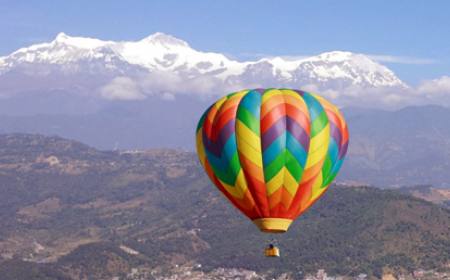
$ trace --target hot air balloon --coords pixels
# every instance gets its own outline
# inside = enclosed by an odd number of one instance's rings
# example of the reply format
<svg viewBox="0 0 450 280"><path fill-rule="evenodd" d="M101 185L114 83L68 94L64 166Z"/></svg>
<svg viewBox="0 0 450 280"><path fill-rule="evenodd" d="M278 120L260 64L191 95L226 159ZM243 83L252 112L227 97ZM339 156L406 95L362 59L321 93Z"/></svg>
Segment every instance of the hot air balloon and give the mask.
<svg viewBox="0 0 450 280"><path fill-rule="evenodd" d="M202 116L197 126L196 139L198 157L210 179L235 207L254 222L261 231L269 233L285 233L293 221L303 213L322 196L337 174L342 164L347 150L349 137L346 122L337 108L319 95L299 90L271 89L262 89L244 90L226 95L210 106Z"/></svg>

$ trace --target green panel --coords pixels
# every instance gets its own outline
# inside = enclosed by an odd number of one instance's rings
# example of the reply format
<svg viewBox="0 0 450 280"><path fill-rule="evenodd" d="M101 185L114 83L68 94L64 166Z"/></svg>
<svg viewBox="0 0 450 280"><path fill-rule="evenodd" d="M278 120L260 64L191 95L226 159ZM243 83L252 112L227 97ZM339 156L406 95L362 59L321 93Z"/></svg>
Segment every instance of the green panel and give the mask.
<svg viewBox="0 0 450 280"><path fill-rule="evenodd" d="M311 138L312 138L322 131L326 126L328 123L328 118L325 111L322 111L318 117L314 120L311 126Z"/></svg>
<svg viewBox="0 0 450 280"><path fill-rule="evenodd" d="M269 165L264 167L264 172L265 182L268 182L272 178L281 170L285 163L285 153L283 152L281 152Z"/></svg>
<svg viewBox="0 0 450 280"><path fill-rule="evenodd" d="M255 133L258 135L260 135L260 129L259 120L258 120L245 108L243 108L242 106L238 108L237 115L237 119L239 119L241 121L250 129Z"/></svg>
<svg viewBox="0 0 450 280"><path fill-rule="evenodd" d="M301 165L299 164L297 160L289 151L290 150L285 150L285 153L286 161L285 165L288 170L298 183L299 182L303 173L303 169Z"/></svg>

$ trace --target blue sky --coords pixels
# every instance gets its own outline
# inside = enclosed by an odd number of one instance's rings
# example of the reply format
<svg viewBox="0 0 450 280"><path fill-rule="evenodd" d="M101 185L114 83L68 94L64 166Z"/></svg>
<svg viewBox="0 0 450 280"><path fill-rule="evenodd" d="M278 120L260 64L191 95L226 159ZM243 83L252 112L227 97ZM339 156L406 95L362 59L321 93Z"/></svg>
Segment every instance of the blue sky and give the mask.
<svg viewBox="0 0 450 280"><path fill-rule="evenodd" d="M450 74L450 1L443 0L427 1L379 1L329 1L319 0L309 1L295 0L291 1L233 0L221 1L201 0L129 1L56 1L42 0L38 1L0 0L0 55L5 55L19 48L34 43L51 40L61 31L70 35L87 36L113 40L136 40L158 31L173 35L189 42L192 47L204 51L222 52L239 59L253 58L262 55L311 55L333 50L341 50L386 56L382 62L395 71L400 78L414 85L423 80ZM400 61L394 64L388 60Z"/></svg>

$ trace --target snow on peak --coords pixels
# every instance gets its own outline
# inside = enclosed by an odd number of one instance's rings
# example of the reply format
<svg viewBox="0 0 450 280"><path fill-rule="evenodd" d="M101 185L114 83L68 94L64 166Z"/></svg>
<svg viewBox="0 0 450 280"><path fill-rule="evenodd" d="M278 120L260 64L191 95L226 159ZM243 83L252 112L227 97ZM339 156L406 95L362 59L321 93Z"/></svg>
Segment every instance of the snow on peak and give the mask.
<svg viewBox="0 0 450 280"><path fill-rule="evenodd" d="M171 35L166 34L161 32L157 32L141 40L141 42L143 42L155 44L172 45L176 45L180 46L189 47L188 43Z"/></svg>
<svg viewBox="0 0 450 280"><path fill-rule="evenodd" d="M328 52L322 53L314 57L315 58L318 60L327 61L337 62L338 61L343 61L351 59L355 54L351 52L345 51L330 51L332 52Z"/></svg>
<svg viewBox="0 0 450 280"><path fill-rule="evenodd" d="M390 69L370 59L367 55L343 51L332 51L313 56L302 59L299 68L303 69L303 74L307 73L312 78L324 81L336 79L346 80L348 82L353 85L359 85L381 87L407 87Z"/></svg>
<svg viewBox="0 0 450 280"><path fill-rule="evenodd" d="M191 76L195 74L202 74L215 71L227 74L235 73L240 71L242 67L241 63L229 59L221 53L204 52L198 51L190 47L188 43L175 37L159 32L157 32L139 41L124 42L116 44L113 48L129 63L153 70L181 72L192 72Z"/></svg>
<svg viewBox="0 0 450 280"><path fill-rule="evenodd" d="M57 41L64 41L68 39L69 37L68 35L63 32L59 32L61 33L58 33L55 39Z"/></svg>
<svg viewBox="0 0 450 280"><path fill-rule="evenodd" d="M82 37L72 37L62 32L57 35L53 41L46 43L35 44L28 47L22 48L5 57L0 57L0 74L5 72L14 67L23 64L56 64L63 65L71 63L76 63L82 60L89 61L93 59L104 58L105 54L101 51L103 48L115 44L111 41L103 41L98 39Z"/></svg>
<svg viewBox="0 0 450 280"><path fill-rule="evenodd" d="M106 45L113 43L114 42L108 41L103 41L98 39L86 37L73 37L66 34L60 31L52 43L55 44L63 44L71 46L78 48L87 49L93 49L105 46Z"/></svg>
<svg viewBox="0 0 450 280"><path fill-rule="evenodd" d="M182 76L189 79L202 76L214 77L226 82L240 84L244 86L250 84L266 83L297 87L307 84L338 85L352 85L377 87L406 86L393 72L386 67L372 60L366 55L343 51L332 51L309 57L269 57L254 61L247 61L239 62L228 58L221 53L203 52L191 48L187 42L167 34L158 32L137 41L124 41L120 42L108 41L85 37L74 37L60 32L52 42L33 45L29 47L20 49L8 56L0 57L0 75L17 65L24 63L55 64L62 65L66 69L73 66L74 71L83 71L83 67L88 67L93 65L95 61L110 69L117 69L126 74L127 66L138 66L141 71L163 71Z"/></svg>
<svg viewBox="0 0 450 280"><path fill-rule="evenodd" d="M284 71L292 71L296 69L300 64L302 60L296 59L291 59L283 57L277 56L276 57L266 58L260 59L259 62L267 62L274 66L274 68L281 69Z"/></svg>

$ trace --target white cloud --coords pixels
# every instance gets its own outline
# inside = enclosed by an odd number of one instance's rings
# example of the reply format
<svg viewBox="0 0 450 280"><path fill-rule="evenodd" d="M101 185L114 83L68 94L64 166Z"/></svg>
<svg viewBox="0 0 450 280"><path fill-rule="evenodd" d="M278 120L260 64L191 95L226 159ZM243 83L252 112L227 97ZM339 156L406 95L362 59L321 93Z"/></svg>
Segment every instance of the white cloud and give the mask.
<svg viewBox="0 0 450 280"><path fill-rule="evenodd" d="M156 95L168 99L173 99L176 95L180 94L209 95L217 93L217 88L223 88L223 84L221 80L213 76L201 75L193 78L189 77L184 77L172 72L155 71L150 74L141 76L136 78L137 83L140 85L143 94L147 96L152 96Z"/></svg>
<svg viewBox="0 0 450 280"><path fill-rule="evenodd" d="M436 79L430 80L425 81L420 84L418 88L418 91L431 96L432 95L446 95L450 96L450 76L443 76L441 77Z"/></svg>
<svg viewBox="0 0 450 280"><path fill-rule="evenodd" d="M433 103L434 102L422 94L420 94L416 89L410 88L384 88L380 87L376 88L364 88L356 86L351 86L339 89L329 88L319 88L314 85L307 85L301 88L307 91L316 93L326 98L339 107L360 107L373 108L398 109L407 106Z"/></svg>
<svg viewBox="0 0 450 280"><path fill-rule="evenodd" d="M153 96L156 96L166 100L174 100L177 95L182 94L190 94L199 97L223 94L227 90L232 90L222 83L224 81L212 76L198 76L194 78L184 77L171 72L155 71L150 74L131 77L119 77L115 78L99 89L101 97L112 100L138 100Z"/></svg>
<svg viewBox="0 0 450 280"><path fill-rule="evenodd" d="M408 106L417 105L436 104L444 106L450 106L450 76L443 76L436 79L423 81L418 87L398 88L363 88L356 86L350 86L346 88L320 88L316 85L304 85L301 89L319 94L340 107L346 107L351 106L373 108L396 109L402 108Z"/></svg>
<svg viewBox="0 0 450 280"><path fill-rule="evenodd" d="M320 93L336 104L341 107L353 106L358 107L370 107L391 109L395 109L420 103L422 98L416 94L415 90L403 88L394 89L390 88L372 88L350 87L342 90L327 90Z"/></svg>
<svg viewBox="0 0 450 280"><path fill-rule="evenodd" d="M177 96L185 94L190 95L194 98L206 98L223 95L229 92L237 91L246 88L259 88L264 86L243 81L227 84L222 80L214 76L202 75L191 78L171 72L158 71L150 74L136 77L117 77L100 89L100 95L104 98L112 100L140 100L149 97L158 97L167 100L176 100ZM301 89L317 93L323 96L340 107L354 106L361 107L370 107L394 109L412 105L437 104L450 106L450 76L444 76L440 78L425 81L415 88L364 88L356 86L350 86L345 88L319 87L313 84L302 86Z"/></svg>
<svg viewBox="0 0 450 280"><path fill-rule="evenodd" d="M420 105L435 104L445 106L450 106L450 76L443 76L436 79L423 81L420 85L414 88L401 88L397 89L387 88L366 88L351 87L340 90L336 90L330 89L319 92L322 95L338 105L343 107L348 106L366 107L392 109L396 109L414 105Z"/></svg>
<svg viewBox="0 0 450 280"><path fill-rule="evenodd" d="M378 62L387 63L409 64L415 64L420 65L429 64L433 64L437 63L437 61L433 59L425 58L409 57L405 56L398 56L374 54L367 54L368 57Z"/></svg>
<svg viewBox="0 0 450 280"><path fill-rule="evenodd" d="M434 59L429 58L425 58L405 56L399 56L383 54L362 54L377 62L384 63L407 64L423 65L430 64L434 64L439 62ZM312 55L275 55L264 53L242 53L241 56L246 58L260 60L258 59L266 58L270 59L271 58L279 57L289 61L296 60L300 60L314 56Z"/></svg>
<svg viewBox="0 0 450 280"><path fill-rule="evenodd" d="M135 81L128 77L116 77L108 84L102 87L100 91L101 96L107 99L114 100L133 100L144 99L146 95L143 95L139 86Z"/></svg>

